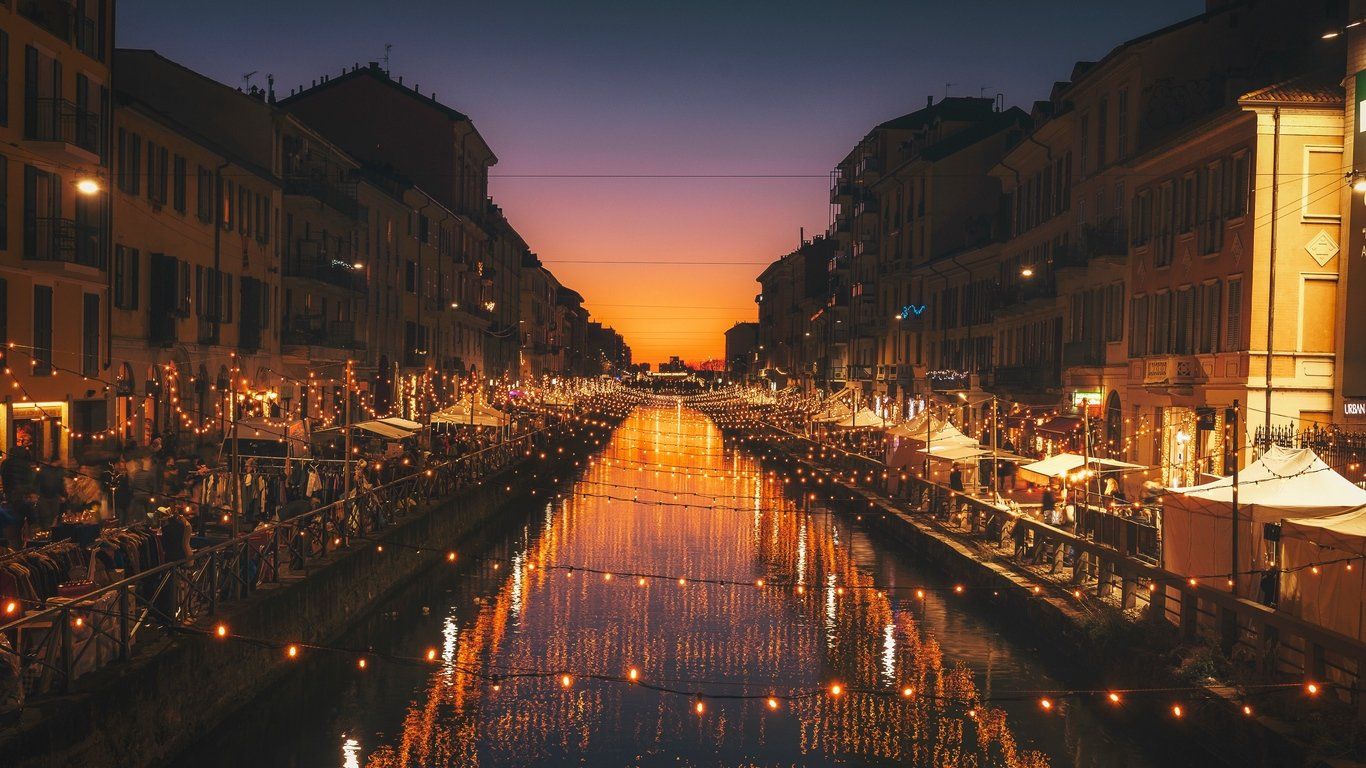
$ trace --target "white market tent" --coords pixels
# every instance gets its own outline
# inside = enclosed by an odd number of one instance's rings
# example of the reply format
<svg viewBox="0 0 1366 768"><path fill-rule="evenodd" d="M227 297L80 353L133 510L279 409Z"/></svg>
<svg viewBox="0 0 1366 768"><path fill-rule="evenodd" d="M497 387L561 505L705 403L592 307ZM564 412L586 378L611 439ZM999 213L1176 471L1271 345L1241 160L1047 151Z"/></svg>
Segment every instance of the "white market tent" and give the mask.
<svg viewBox="0 0 1366 768"><path fill-rule="evenodd" d="M893 430L891 433L902 437L889 445L887 463L893 469L910 465L914 462L924 461L926 449L932 457L949 458L942 453L951 448L980 448L978 441L967 436L950 423L934 423L930 425L935 431L926 434L924 425L920 434L907 436Z"/></svg>
<svg viewBox="0 0 1366 768"><path fill-rule="evenodd" d="M1358 640L1366 639L1366 568L1361 561L1348 563L1347 558L1366 556L1366 506L1342 514L1318 518L1286 519L1282 526L1282 560L1283 572L1278 607L1309 622ZM1316 564L1319 571L1315 573L1308 569Z"/></svg>
<svg viewBox="0 0 1366 768"><path fill-rule="evenodd" d="M927 436L927 429L931 432L936 431L943 425L942 421L933 419L928 410L923 410L910 419L900 423L888 430L888 437L905 437L923 439Z"/></svg>
<svg viewBox="0 0 1366 768"><path fill-rule="evenodd" d="M482 404L472 403L468 398L432 414L430 420L432 424L448 424L458 426L478 426L495 427L504 425L505 418L502 413L488 406Z"/></svg>
<svg viewBox="0 0 1366 768"><path fill-rule="evenodd" d="M1019 468L1023 479L1038 483L1045 483L1052 479L1065 476L1085 466L1096 472L1120 472L1144 469L1144 466L1116 460L1094 457L1088 459L1080 455L1068 453L1059 453L1038 461L1023 465Z"/></svg>
<svg viewBox="0 0 1366 768"><path fill-rule="evenodd" d="M423 427L421 423L407 419L396 417L385 417L377 420L381 422L397 428L406 430L412 432L420 431Z"/></svg>
<svg viewBox="0 0 1366 768"><path fill-rule="evenodd" d="M840 420L835 422L835 426L842 428L854 428L879 427L885 424L885 420L873 410L865 408Z"/></svg>
<svg viewBox="0 0 1366 768"><path fill-rule="evenodd" d="M1328 467L1312 450L1272 446L1263 456L1240 471L1238 487L1239 515L1239 550L1237 571L1246 572L1265 566L1263 525L1288 519L1325 518L1366 506L1366 492ZM1210 576L1232 572L1232 520L1233 480L1231 475L1212 482L1181 489L1168 489L1163 504L1163 567L1183 576ZM1256 595L1258 576L1245 573L1238 576L1238 595L1248 597Z"/></svg>

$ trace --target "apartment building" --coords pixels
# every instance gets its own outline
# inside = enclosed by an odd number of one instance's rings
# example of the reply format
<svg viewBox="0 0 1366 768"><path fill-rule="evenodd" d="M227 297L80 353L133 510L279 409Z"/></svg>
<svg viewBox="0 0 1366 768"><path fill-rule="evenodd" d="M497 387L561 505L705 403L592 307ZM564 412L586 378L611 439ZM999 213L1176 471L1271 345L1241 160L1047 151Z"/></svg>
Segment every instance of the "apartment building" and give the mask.
<svg viewBox="0 0 1366 768"><path fill-rule="evenodd" d="M248 391L241 382L267 383L280 350L276 305L280 291L278 222L283 194L278 177L260 163L270 158L244 159L225 149L214 138L197 133L139 98L154 83L121 75L116 80L114 120L113 259L110 280L111 355L114 385L111 427L122 445L147 446L154 437L168 434L199 443L219 436L234 411L234 396ZM197 87L221 90L223 98L237 109L257 109L256 99L204 79Z"/></svg>
<svg viewBox="0 0 1366 768"><path fill-rule="evenodd" d="M315 128L364 164L400 176L428 195L455 218L449 236L449 251L465 267L456 280L461 286L460 310L473 316L481 324L478 359L462 357L465 374L478 370L486 379L509 373L516 360L509 342L521 317L515 305L522 293L518 276L524 244L488 198L488 171L498 160L468 116L437 101L434 94L423 94L417 84L408 87L373 63L365 67L355 66L335 77L326 76L282 100L279 105ZM474 342L456 342L465 349L474 349ZM455 331L458 340L466 327L458 325ZM436 375L447 375L438 367Z"/></svg>
<svg viewBox="0 0 1366 768"><path fill-rule="evenodd" d="M109 344L110 170L112 14L108 3L89 1L70 5L22 3L0 5L0 63L6 76L0 79L0 231L0 336L6 341L6 396L0 419L5 451L28 445L39 460L61 461L104 446L108 440L111 352Z"/></svg>

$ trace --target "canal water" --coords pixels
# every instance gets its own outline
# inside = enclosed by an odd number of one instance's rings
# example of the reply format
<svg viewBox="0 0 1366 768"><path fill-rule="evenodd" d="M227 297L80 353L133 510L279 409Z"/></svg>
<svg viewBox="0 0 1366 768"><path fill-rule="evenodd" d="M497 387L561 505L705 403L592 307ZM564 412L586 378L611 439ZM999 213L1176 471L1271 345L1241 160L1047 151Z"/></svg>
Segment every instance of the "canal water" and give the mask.
<svg viewBox="0 0 1366 768"><path fill-rule="evenodd" d="M175 765L382 768L448 766L1056 766L1141 768L1206 763L1136 742L1098 704L1066 698L1044 712L1035 692L1063 688L1031 650L937 580L882 545L852 517L805 503L754 457L729 445L707 417L680 406L638 407L561 496L508 516L474 544L462 542L463 565L440 565L373 611L342 644L374 651L364 671L352 655L306 652L297 669L183 754ZM438 654L433 664L400 663L396 658L423 658L430 648ZM913 590L931 585L921 600Z"/></svg>

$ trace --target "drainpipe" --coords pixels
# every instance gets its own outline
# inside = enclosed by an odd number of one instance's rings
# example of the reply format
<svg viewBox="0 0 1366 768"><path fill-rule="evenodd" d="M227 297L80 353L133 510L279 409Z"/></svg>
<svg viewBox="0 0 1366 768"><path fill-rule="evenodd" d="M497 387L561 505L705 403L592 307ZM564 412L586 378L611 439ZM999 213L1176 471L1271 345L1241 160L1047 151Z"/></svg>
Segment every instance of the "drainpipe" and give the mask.
<svg viewBox="0 0 1366 768"><path fill-rule="evenodd" d="M1272 397L1272 373L1275 313L1277 236L1279 169L1280 139L1280 107L1273 107L1273 135L1271 205L1272 218L1270 224L1269 273L1268 290L1267 353L1265 372L1265 393L1264 426L1268 439L1270 434Z"/></svg>

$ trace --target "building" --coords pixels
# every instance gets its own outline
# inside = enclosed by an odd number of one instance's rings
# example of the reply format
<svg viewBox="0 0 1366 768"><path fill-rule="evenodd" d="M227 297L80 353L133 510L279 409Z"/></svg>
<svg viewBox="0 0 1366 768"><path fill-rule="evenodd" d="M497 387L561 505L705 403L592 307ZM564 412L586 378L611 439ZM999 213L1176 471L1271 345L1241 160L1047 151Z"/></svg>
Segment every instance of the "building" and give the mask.
<svg viewBox="0 0 1366 768"><path fill-rule="evenodd" d="M626 344L622 335L610 327L597 322L589 321L586 327L586 370L591 375L609 375L618 374L631 366L631 350Z"/></svg>
<svg viewBox="0 0 1366 768"><path fill-rule="evenodd" d="M260 95L243 94L180 67L150 51L119 51L115 54L113 236L110 320L114 391L111 427L123 446L148 446L154 437L199 443L220 437L243 396L273 393L280 350L279 294L281 184L270 151L247 157L228 147L221 130L206 134L185 123L174 98L164 99L157 93L169 87L269 128L272 114Z"/></svg>
<svg viewBox="0 0 1366 768"><path fill-rule="evenodd" d="M488 171L497 159L468 116L438 102L435 97L394 79L374 62L365 67L354 66L335 77L326 76L282 100L280 106L315 128L363 164L403 178L426 193L453 217L452 227L437 244L447 249L459 267L452 279L462 297L458 309L476 319L482 337L477 359L461 357L464 375L490 378L517 373L514 346L521 315L516 305L521 295L519 272L525 245L488 198ZM456 373L438 359L433 375L444 376ZM420 235L424 212L418 212L416 220ZM462 323L456 337L466 332Z"/></svg>
<svg viewBox="0 0 1366 768"><path fill-rule="evenodd" d="M738 322L725 332L725 370L730 379L737 381L746 380L756 373L755 366L758 350L759 324L755 322Z"/></svg>
<svg viewBox="0 0 1366 768"><path fill-rule="evenodd" d="M113 42L112 3L88 2L79 4L19 3L0 11L0 51L7 76L0 80L0 133L5 147L0 156L0 192L4 194L0 228L0 334L6 342L6 397L0 419L5 451L28 445L38 460L58 462L104 448L112 438L108 428L114 388L109 311L111 144L111 58Z"/></svg>

